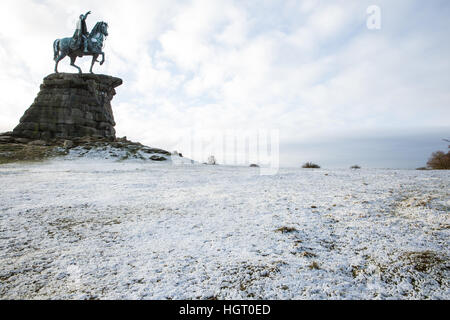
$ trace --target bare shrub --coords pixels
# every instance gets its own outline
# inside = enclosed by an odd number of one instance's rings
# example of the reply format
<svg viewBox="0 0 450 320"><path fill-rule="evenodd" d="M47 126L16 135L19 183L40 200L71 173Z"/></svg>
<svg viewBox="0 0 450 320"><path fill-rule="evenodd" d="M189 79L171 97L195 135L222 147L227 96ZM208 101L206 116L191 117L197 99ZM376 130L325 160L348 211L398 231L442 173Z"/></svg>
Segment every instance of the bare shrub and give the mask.
<svg viewBox="0 0 450 320"><path fill-rule="evenodd" d="M302 167L302 168L309 169L318 169L322 168L318 165L311 162L309 162L305 163Z"/></svg>
<svg viewBox="0 0 450 320"><path fill-rule="evenodd" d="M427 164L428 167L434 170L446 170L450 169L450 152L445 153L441 151L438 151L433 153Z"/></svg>

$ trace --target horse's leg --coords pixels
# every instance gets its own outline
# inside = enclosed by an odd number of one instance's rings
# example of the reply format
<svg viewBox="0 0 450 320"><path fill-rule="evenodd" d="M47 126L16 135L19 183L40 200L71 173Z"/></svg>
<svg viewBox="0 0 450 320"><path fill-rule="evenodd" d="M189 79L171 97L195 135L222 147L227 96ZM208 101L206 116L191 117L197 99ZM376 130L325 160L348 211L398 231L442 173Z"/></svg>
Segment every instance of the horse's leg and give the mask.
<svg viewBox="0 0 450 320"><path fill-rule="evenodd" d="M57 57L55 65L55 73L59 73L58 70L58 66L60 61L66 57L66 55L65 54L61 54L61 55Z"/></svg>
<svg viewBox="0 0 450 320"><path fill-rule="evenodd" d="M101 60L100 65L103 65L105 61L105 53L103 52L101 53L102 57L102 62Z"/></svg>
<svg viewBox="0 0 450 320"><path fill-rule="evenodd" d="M79 73L82 74L82 72L81 68L79 68L76 64L75 66L75 62L77 58L77 56L70 56L71 60L71 66L72 66L78 69Z"/></svg>
<svg viewBox="0 0 450 320"><path fill-rule="evenodd" d="M97 63L97 59L99 55L98 54L94 54L92 60L92 61L90 69L90 73L93 74L93 67L95 63L96 61Z"/></svg>

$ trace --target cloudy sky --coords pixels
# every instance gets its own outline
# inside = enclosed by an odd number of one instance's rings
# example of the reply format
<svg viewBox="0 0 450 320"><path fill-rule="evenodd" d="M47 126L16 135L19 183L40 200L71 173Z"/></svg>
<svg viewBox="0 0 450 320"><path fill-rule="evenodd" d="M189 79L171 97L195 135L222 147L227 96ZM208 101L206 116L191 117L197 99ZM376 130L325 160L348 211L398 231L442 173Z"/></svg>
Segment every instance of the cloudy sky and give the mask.
<svg viewBox="0 0 450 320"><path fill-rule="evenodd" d="M108 59L104 66L96 66L96 72L121 77L124 82L113 102L118 135L153 146L183 152L181 142L191 132L202 132L207 136L230 130L256 132L263 130L279 130L281 166L296 166L306 161L315 161L326 167L346 167L356 163L368 167L413 168L424 164L432 151L447 148L442 138L450 137L450 2L446 0L415 1L411 0L354 0L330 1L308 0L241 1L197 0L192 1L90 0L2 0L0 26L0 131L11 131L37 95L42 78L54 71L52 44L55 39L72 36L78 15L92 10L87 22L89 30L98 20L108 21L110 28L105 50ZM367 7L377 5L381 10L381 30L369 30L367 26ZM73 72L66 60L60 63L60 71ZM88 71L89 57L78 61L84 70ZM199 154L184 154L204 162Z"/></svg>

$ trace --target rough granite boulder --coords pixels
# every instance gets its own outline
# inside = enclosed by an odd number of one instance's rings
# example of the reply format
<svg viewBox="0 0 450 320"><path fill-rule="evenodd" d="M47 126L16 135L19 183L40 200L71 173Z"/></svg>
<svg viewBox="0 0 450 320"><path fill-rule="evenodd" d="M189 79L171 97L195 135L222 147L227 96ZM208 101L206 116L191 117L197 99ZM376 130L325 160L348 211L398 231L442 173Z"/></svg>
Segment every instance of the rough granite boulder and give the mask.
<svg viewBox="0 0 450 320"><path fill-rule="evenodd" d="M25 138L34 140L69 139L77 137L95 136L109 138L115 138L115 124L111 102L116 93L114 89L122 84L121 79L105 75L85 74L71 74L61 73L47 76L41 86L39 94L32 105L26 112L13 132L13 137Z"/></svg>

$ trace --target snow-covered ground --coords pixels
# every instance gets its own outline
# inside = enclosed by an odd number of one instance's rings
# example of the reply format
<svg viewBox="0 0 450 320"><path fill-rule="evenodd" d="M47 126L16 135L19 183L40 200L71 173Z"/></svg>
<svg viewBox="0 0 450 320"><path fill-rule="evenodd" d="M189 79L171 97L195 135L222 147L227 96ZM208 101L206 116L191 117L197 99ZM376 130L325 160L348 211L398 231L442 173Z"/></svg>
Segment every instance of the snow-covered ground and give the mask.
<svg viewBox="0 0 450 320"><path fill-rule="evenodd" d="M276 176L259 176L259 169L252 168L160 163L147 163L136 161L115 162L96 159L58 160L41 164L13 164L0 166L0 298L7 299L258 299L449 299L450 172L393 170L322 170L282 169Z"/></svg>

